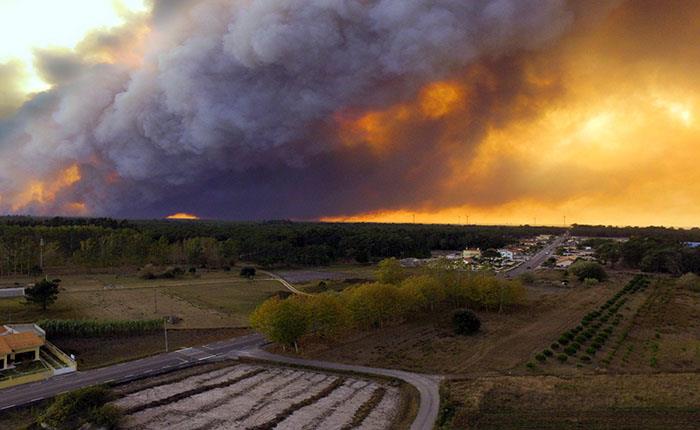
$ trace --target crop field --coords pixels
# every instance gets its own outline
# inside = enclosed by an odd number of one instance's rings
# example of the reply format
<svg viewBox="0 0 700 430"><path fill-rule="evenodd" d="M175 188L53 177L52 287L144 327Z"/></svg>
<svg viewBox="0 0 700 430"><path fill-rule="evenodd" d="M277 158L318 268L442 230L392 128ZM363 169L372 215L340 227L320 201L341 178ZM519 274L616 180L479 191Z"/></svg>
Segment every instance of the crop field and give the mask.
<svg viewBox="0 0 700 430"><path fill-rule="evenodd" d="M284 289L280 283L263 277L252 280L243 279L231 272L213 272L180 279L160 280L144 280L132 275L74 275L61 277L62 281L58 301L44 313L35 306L26 306L21 298L9 299L0 299L0 322L28 322L43 318L73 319L148 319L166 316L176 316L182 320L178 327L191 328L234 327L247 325L247 317L256 305L275 293Z"/></svg>
<svg viewBox="0 0 700 430"><path fill-rule="evenodd" d="M663 373L657 374L589 375L575 377L541 376L499 376L450 381L449 386L450 394L456 413L452 422L453 428L501 429L662 429L688 430L695 429L700 421L700 375L696 373Z"/></svg>
<svg viewBox="0 0 700 430"><path fill-rule="evenodd" d="M201 372L187 372L180 377L156 378L154 382L142 381L115 389L121 397L113 403L122 409L126 416L123 429L273 429L292 429L311 428L380 430L390 428L400 409L401 399L399 387L393 383L374 381L361 378L327 374L305 370L239 364L216 368L208 368Z"/></svg>

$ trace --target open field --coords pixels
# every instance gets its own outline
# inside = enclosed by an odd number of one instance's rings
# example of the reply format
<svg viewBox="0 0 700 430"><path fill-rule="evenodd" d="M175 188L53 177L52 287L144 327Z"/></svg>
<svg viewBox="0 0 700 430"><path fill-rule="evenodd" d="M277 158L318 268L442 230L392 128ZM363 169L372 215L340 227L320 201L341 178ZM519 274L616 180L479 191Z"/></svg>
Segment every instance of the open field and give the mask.
<svg viewBox="0 0 700 430"><path fill-rule="evenodd" d="M196 276L177 279L144 280L132 275L71 275L62 277L61 290L58 301L45 312L34 306L26 306L21 298L9 299L0 299L0 322L29 322L44 318L81 319L149 319L165 316L176 316L182 319L178 327L189 328L233 327L247 326L247 318L256 305L275 293L284 289L280 283L263 277L253 280L243 279L231 272L207 272ZM31 282L35 279L24 279L15 281Z"/></svg>
<svg viewBox="0 0 700 430"><path fill-rule="evenodd" d="M327 374L314 371L243 364L205 368L202 372L189 370L179 377L156 378L152 384L147 379L115 389L121 397L113 403L127 414L123 429L153 429L172 428L185 429L276 428L281 429L328 428L388 429L398 415L401 402L399 387L395 383L375 381L361 378Z"/></svg>
<svg viewBox="0 0 700 430"><path fill-rule="evenodd" d="M569 287L562 287L558 284L550 285L546 282L528 287L528 304L518 309L503 313L491 312L477 312L482 321L482 329L477 335L466 337L454 335L448 315L440 314L410 323L364 333L338 344L305 344L302 354L318 359L333 361L348 362L377 367L389 367L434 374L496 373L506 371L528 373L524 365L533 353L549 345L549 339L558 337L559 333L581 319L591 307L598 306L628 281L629 275L614 276L610 281L588 288L577 282L572 282Z"/></svg>
<svg viewBox="0 0 700 430"><path fill-rule="evenodd" d="M451 405L455 410L451 428L509 429L696 429L700 418L700 374L696 373L657 374L589 375L576 377L536 376L514 376L482 377L466 380L455 380L448 383Z"/></svg>

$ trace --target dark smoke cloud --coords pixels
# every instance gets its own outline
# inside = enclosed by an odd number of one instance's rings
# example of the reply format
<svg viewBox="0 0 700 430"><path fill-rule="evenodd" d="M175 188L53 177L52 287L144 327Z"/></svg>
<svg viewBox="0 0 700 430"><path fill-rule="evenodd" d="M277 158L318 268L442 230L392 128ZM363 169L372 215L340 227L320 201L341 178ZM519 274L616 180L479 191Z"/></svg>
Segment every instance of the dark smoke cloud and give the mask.
<svg viewBox="0 0 700 430"><path fill-rule="evenodd" d="M467 155L478 142L486 126L528 112L511 112L511 101L531 90L525 81L519 55L549 45L573 25L576 11L564 0L323 0L221 0L202 2L156 2L149 23L153 28L141 65L98 64L96 52L121 52L139 34L130 26L115 32L90 35L74 54L39 53L37 63L44 77L55 85L45 109L21 112L22 119L1 137L0 151L13 154L13 161L0 160L0 196L15 196L33 176L45 177L75 162L81 167L82 179L49 202L34 202L19 210L41 213L61 211L64 202L83 201L91 213L127 216L161 216L169 212L186 210L212 217L232 218L311 217L401 207L408 204L437 205L432 191L446 173L443 165L453 150ZM481 64L498 86L475 83L467 121L459 126L428 119L396 133L399 144L390 157L376 155L366 145L346 146L333 134L337 112L381 109L414 99L424 84L441 79L458 79L473 64ZM2 211L14 210L6 197L0 204ZM445 142L460 141L460 147L443 146ZM466 198L447 195L447 202Z"/></svg>

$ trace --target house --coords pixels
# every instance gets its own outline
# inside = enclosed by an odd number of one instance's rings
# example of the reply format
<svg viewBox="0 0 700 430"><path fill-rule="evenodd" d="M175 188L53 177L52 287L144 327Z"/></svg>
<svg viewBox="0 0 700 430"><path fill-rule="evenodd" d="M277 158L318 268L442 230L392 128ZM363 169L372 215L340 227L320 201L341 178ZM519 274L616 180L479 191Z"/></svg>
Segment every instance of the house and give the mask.
<svg viewBox="0 0 700 430"><path fill-rule="evenodd" d="M462 258L466 260L466 259L470 259L477 258L481 256L481 252L480 249L466 249L462 251Z"/></svg>
<svg viewBox="0 0 700 430"><path fill-rule="evenodd" d="M44 330L33 324L30 325L16 325L12 326L8 325L0 326L0 370L4 370L13 367L14 363L40 360L40 348L46 344Z"/></svg>
<svg viewBox="0 0 700 430"><path fill-rule="evenodd" d="M511 260L514 258L514 254L513 251L506 249L499 249L496 251L500 254L501 258L508 259L506 260Z"/></svg>
<svg viewBox="0 0 700 430"><path fill-rule="evenodd" d="M567 268L573 264L576 261L577 257L573 256L561 256L556 258L556 267L561 268Z"/></svg>

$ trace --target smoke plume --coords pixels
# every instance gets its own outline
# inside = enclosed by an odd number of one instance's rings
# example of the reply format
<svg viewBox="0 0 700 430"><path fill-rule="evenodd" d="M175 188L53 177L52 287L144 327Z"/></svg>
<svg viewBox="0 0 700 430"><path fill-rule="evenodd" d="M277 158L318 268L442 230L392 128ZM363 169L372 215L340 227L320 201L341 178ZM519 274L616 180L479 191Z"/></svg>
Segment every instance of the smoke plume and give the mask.
<svg viewBox="0 0 700 430"><path fill-rule="evenodd" d="M47 214L61 213L159 217L181 211L216 218L313 218L405 209L498 204L531 190L518 186L495 192L490 188L500 175L513 177L526 170L512 157L503 157L485 177L469 162L483 156L483 143L492 130L539 117L543 105L552 103L565 93L562 70L551 59L561 57L561 39L575 38L578 30L608 14L611 4L583 7L561 0L212 0L200 1L156 2L150 16L134 16L123 27L91 34L73 52L37 51L37 68L52 87L0 121L0 212Z"/></svg>

